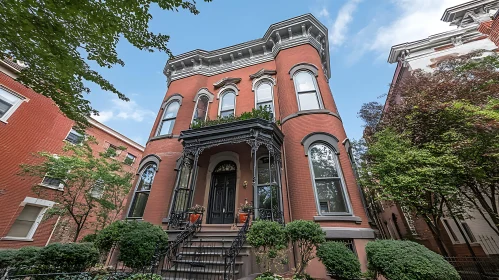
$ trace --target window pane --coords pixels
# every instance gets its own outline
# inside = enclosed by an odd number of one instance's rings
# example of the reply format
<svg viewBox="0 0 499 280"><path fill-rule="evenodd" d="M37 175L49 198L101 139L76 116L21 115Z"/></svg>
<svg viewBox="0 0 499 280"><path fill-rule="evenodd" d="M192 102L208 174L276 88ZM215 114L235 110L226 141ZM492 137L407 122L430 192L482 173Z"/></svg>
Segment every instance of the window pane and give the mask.
<svg viewBox="0 0 499 280"><path fill-rule="evenodd" d="M136 193L130 209L129 216L130 217L142 217L146 206L149 194L149 192L144 192L146 193Z"/></svg>
<svg viewBox="0 0 499 280"><path fill-rule="evenodd" d="M270 101L272 101L272 90L271 85L267 83L262 83L264 84L259 85L257 89L257 102Z"/></svg>
<svg viewBox="0 0 499 280"><path fill-rule="evenodd" d="M336 156L332 150L332 149L325 145L321 144L315 144L310 150L310 157L312 164L314 174L315 178L322 178L339 177L337 169L336 164L335 158Z"/></svg>
<svg viewBox="0 0 499 280"><path fill-rule="evenodd" d="M59 179L48 176L45 176L42 181L42 184L48 186L55 187L59 187L60 183L61 185L61 180Z"/></svg>
<svg viewBox="0 0 499 280"><path fill-rule="evenodd" d="M348 212L344 198L340 179L333 179L329 180L315 180L317 190L317 194L319 201L320 208L322 213L327 212Z"/></svg>
<svg viewBox="0 0 499 280"><path fill-rule="evenodd" d="M221 111L230 110L228 109L233 109L235 104L235 93L233 92L226 92L222 98L222 99Z"/></svg>
<svg viewBox="0 0 499 280"><path fill-rule="evenodd" d="M305 110L320 109L319 103L317 99L316 92L310 92L306 93L299 93L298 95L300 106L300 110Z"/></svg>
<svg viewBox="0 0 499 280"><path fill-rule="evenodd" d="M259 186L258 189L258 208L263 209L272 209L279 208L279 206L278 191L277 186L273 185L274 186Z"/></svg>
<svg viewBox="0 0 499 280"><path fill-rule="evenodd" d="M7 102L13 104L17 103L20 99L20 98L1 88L0 89L0 99L2 99Z"/></svg>
<svg viewBox="0 0 499 280"><path fill-rule="evenodd" d="M35 222L39 214L42 209L43 208L35 206L29 205L25 205L22 211L18 217L17 220L28 221Z"/></svg>
<svg viewBox="0 0 499 280"><path fill-rule="evenodd" d="M198 100L197 105L195 109L194 116L194 120L199 120L204 121L206 118L207 111L209 99L205 96L201 96Z"/></svg>
<svg viewBox="0 0 499 280"><path fill-rule="evenodd" d="M179 107L179 102L171 102L166 109L164 114L163 119L172 118L176 117Z"/></svg>
<svg viewBox="0 0 499 280"><path fill-rule="evenodd" d="M161 127L161 131L160 129L159 135L171 134L172 132L175 121L175 119L170 119L172 120L163 121Z"/></svg>
<svg viewBox="0 0 499 280"><path fill-rule="evenodd" d="M29 205L25 205L22 211L12 226L7 235L7 236L12 237L27 237L29 232L33 226L40 213L43 208L35 206Z"/></svg>
<svg viewBox="0 0 499 280"><path fill-rule="evenodd" d="M257 184L264 184L269 183L277 181L276 180L275 166L273 162L273 160L271 164L272 174L269 173L269 158L267 157L263 157L258 160L257 166L258 170L258 177Z"/></svg>
<svg viewBox="0 0 499 280"><path fill-rule="evenodd" d="M234 111L232 110L228 110L230 111L222 111L220 114L221 117L227 117L233 115L234 115Z"/></svg>
<svg viewBox="0 0 499 280"><path fill-rule="evenodd" d="M12 106L13 105L7 102L2 99L0 99L0 118L3 117L3 116Z"/></svg>
<svg viewBox="0 0 499 280"><path fill-rule="evenodd" d="M66 139L65 140L69 142L74 144L78 144L82 142L83 138L83 136L75 130L73 129L72 128L68 135Z"/></svg>
<svg viewBox="0 0 499 280"><path fill-rule="evenodd" d="M156 166L155 164L151 164L142 172L140 180L138 184L137 191L139 191L150 190L153 182L154 177L156 170Z"/></svg>
<svg viewBox="0 0 499 280"><path fill-rule="evenodd" d="M191 170L188 165L184 165L181 171L179 185L180 188L189 188L190 186L189 181L190 183L190 178Z"/></svg>
<svg viewBox="0 0 499 280"><path fill-rule="evenodd" d="M304 71L302 71L297 74L294 77L297 92L308 91L316 91L313 79L315 79L315 77L313 77L311 73Z"/></svg>
<svg viewBox="0 0 499 280"><path fill-rule="evenodd" d="M274 111L273 110L272 102L271 101L269 102L258 103L257 105L257 108L259 108L263 107L268 106L270 112Z"/></svg>

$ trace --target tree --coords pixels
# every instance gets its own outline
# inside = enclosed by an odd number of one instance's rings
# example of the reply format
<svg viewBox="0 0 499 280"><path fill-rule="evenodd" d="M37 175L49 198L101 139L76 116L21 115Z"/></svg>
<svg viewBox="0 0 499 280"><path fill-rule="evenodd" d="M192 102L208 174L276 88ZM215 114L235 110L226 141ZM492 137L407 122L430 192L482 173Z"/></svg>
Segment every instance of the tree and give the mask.
<svg viewBox="0 0 499 280"><path fill-rule="evenodd" d="M156 50L165 52L172 58L172 54L167 46L170 36L149 31L149 22L152 18L150 11L151 5L155 4L164 10L176 11L180 8L195 14L199 13L193 0L147 0L143 1L133 0L129 1L111 0L106 1L80 0L61 1L57 0L2 0L0 4L0 27L0 59L6 58L22 61L27 67L23 68L18 78L20 82L37 92L54 100L62 112L71 119L75 120L80 127L87 125L87 117L97 112L84 97L84 93L90 93L90 89L83 83L86 81L95 83L104 90L117 94L120 99L128 101L128 98L97 72L90 64L94 64L108 69L116 65L124 66L124 61L119 58L115 47L123 37L136 48L152 52Z"/></svg>
<svg viewBox="0 0 499 280"><path fill-rule="evenodd" d="M98 217L101 227L117 218L124 206L123 202L131 187L132 173L123 171L123 164L112 157L116 152L111 148L95 157L91 145L98 143L91 136L78 145L67 143L61 155L56 155L46 152L39 152L36 156L42 159L42 163L29 165L21 165L22 171L21 175L44 178L60 183L64 187L59 191L50 189L42 185L35 185L33 189L40 197L57 202L54 206L45 213L47 218L57 215L70 218L74 225L73 240L77 240L82 230L90 226L89 217Z"/></svg>
<svg viewBox="0 0 499 280"><path fill-rule="evenodd" d="M495 225L489 224L498 234L499 218L497 193L499 172L499 104L499 56L493 52L483 58L483 52L476 52L469 54L444 60L431 72L415 71L392 87L385 108L364 105L363 111L374 111L361 114L369 128L365 132L368 149L365 154L365 162L362 174L363 182L382 193L383 199L393 198L395 202L411 206L420 216L425 217L422 211L432 215L442 215L444 204L457 215L462 214L467 203L473 206L485 217L486 212ZM379 122L375 121L378 114L382 116ZM417 198L418 192L427 196Z"/></svg>

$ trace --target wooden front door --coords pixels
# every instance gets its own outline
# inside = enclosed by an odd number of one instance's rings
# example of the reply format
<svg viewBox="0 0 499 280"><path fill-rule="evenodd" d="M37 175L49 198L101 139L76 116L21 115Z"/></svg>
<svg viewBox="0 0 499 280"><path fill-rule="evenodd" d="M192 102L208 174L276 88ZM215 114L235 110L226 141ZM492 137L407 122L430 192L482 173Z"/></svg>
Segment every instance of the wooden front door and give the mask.
<svg viewBox="0 0 499 280"><path fill-rule="evenodd" d="M235 217L235 202L236 180L236 170L231 171L226 171L213 173L210 192L210 199L208 213L208 223L213 224L230 224L234 223Z"/></svg>

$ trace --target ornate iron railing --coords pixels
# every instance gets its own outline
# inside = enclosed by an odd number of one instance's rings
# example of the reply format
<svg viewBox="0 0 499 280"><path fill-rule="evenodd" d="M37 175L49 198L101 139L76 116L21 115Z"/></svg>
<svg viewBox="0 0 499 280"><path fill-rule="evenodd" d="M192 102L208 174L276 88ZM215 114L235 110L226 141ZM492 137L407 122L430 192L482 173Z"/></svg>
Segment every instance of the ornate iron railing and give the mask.
<svg viewBox="0 0 499 280"><path fill-rule="evenodd" d="M275 221L283 225L284 225L284 212L277 208L270 209L268 208L256 208L254 209L255 215L255 219L260 220L266 220Z"/></svg>
<svg viewBox="0 0 499 280"><path fill-rule="evenodd" d="M248 217L239 231L237 237L233 241L230 248L225 252L224 268L224 280L233 280L237 278L235 278L236 270L235 268L236 264L236 258L239 254L242 248L246 241L246 235L249 229L250 225L251 214L248 214Z"/></svg>

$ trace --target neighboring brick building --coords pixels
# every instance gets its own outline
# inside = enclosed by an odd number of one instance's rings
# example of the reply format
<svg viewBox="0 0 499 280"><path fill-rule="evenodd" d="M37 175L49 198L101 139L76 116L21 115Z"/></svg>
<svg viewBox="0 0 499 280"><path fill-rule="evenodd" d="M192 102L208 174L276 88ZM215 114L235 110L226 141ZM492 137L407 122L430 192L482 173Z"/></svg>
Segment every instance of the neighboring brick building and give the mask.
<svg viewBox="0 0 499 280"><path fill-rule="evenodd" d="M246 201L254 202L256 218L288 222L299 219L318 222L331 240L342 240L351 243L365 270L366 258L364 249L366 242L375 238L369 224L350 160L350 145L328 83L330 76L328 33L327 28L309 13L271 25L262 38L212 51L197 50L178 55L167 62L164 71L168 81L168 89L149 137L138 173L142 176L135 191L130 198L131 204L127 219L141 219L166 226L180 225L185 221L187 208L196 204L204 205L207 209L203 219L203 226L209 228L222 228L237 221L237 207ZM278 125L261 119L252 119L194 129L190 128L194 120L216 119L221 116L238 115L268 104ZM314 277L325 276L325 268L315 260L308 271Z"/></svg>
<svg viewBox="0 0 499 280"><path fill-rule="evenodd" d="M428 38L396 45L391 48L388 60L389 63L397 63L392 82L392 89L413 71L420 69L426 71L432 71L440 61L446 58L467 54L476 50L485 50L485 55L497 51L497 46L485 35L478 30L489 22L491 15L495 14L499 6L499 0L475 0L446 9L441 20L457 27L453 30L429 36ZM384 227L382 231L386 233L386 237L395 239L408 238L414 239L435 251L439 251L437 244L425 222L421 219L416 219L408 211L404 211L400 206L387 202L381 204L379 216ZM469 214L475 218L462 220L459 225L470 241L474 252L478 255L486 255L499 254L499 237L488 225L479 212L470 210ZM443 233L443 242L449 254L456 256L469 256L470 252L466 246L464 238L460 233L458 225L448 216L440 221L440 227ZM391 90L388 95L384 110L390 110L390 100L398 101L399 97L398 93Z"/></svg>
<svg viewBox="0 0 499 280"><path fill-rule="evenodd" d="M18 175L20 171L20 164L26 164L38 162L32 155L40 151L45 151L56 154L61 153L66 142L74 140L77 135L76 131L72 130L73 122L62 114L52 100L39 94L24 86L14 80L22 66L11 61L0 61L0 153L4 155L4 159L0 173L0 248L17 248L25 246L44 246L52 241L54 226L58 218L50 219L42 222L44 212L55 203L50 201L37 198L31 187L38 184L57 189L49 179L41 180L37 178L23 177ZM134 163L124 168L131 172L135 171L142 157L143 147L135 142L106 126L90 118L91 127L86 130L87 134L95 137L98 143L92 147L95 153L102 152L111 145L127 147L117 158L122 161L129 154L135 157Z"/></svg>

